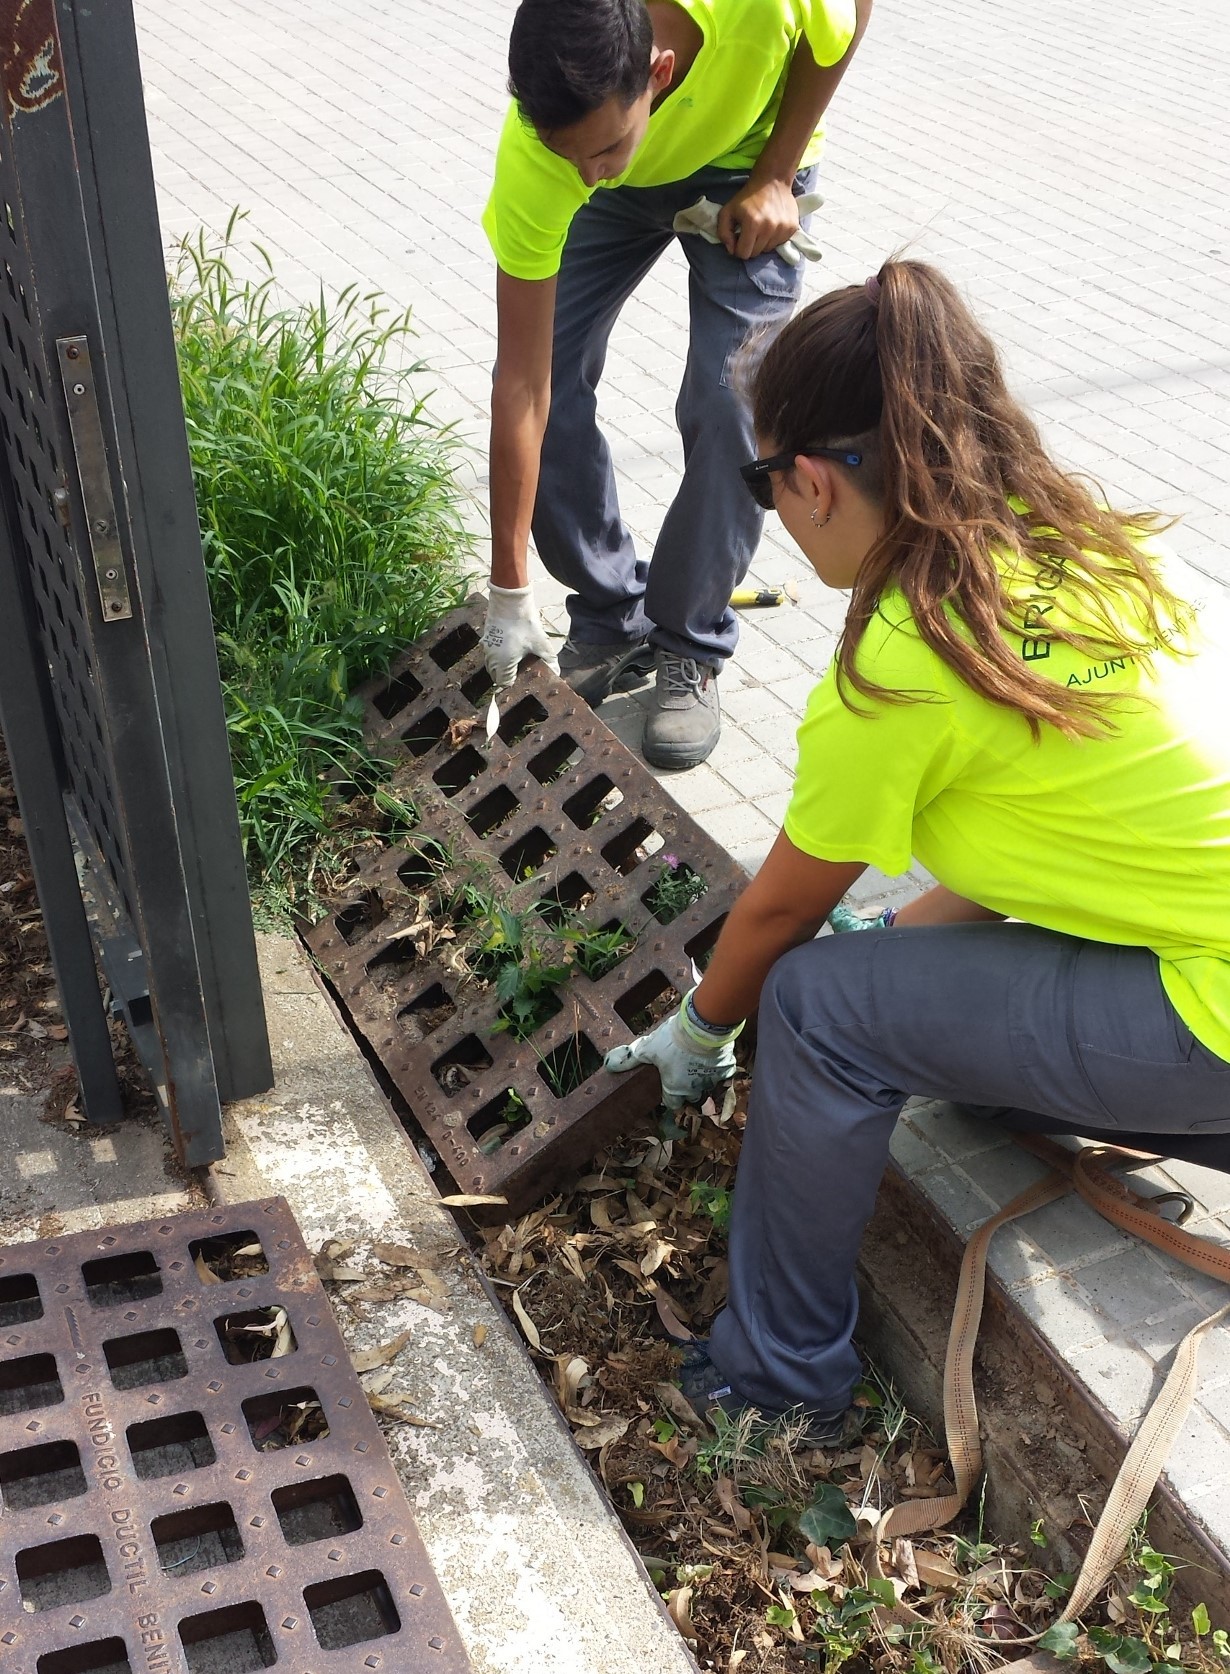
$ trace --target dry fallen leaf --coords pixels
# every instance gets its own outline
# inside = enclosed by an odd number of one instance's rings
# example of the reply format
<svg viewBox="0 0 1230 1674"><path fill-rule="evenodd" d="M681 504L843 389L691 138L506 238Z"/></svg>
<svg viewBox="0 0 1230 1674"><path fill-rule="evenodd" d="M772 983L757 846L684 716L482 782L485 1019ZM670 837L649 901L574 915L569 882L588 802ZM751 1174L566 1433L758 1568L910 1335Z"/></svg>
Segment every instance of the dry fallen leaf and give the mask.
<svg viewBox="0 0 1230 1674"><path fill-rule="evenodd" d="M420 1264L421 1259L418 1251L409 1246L396 1243L374 1243L371 1252L374 1259L387 1266L402 1268L417 1268Z"/></svg>
<svg viewBox="0 0 1230 1674"><path fill-rule="evenodd" d="M364 1281L368 1276L365 1271L357 1267L345 1265L331 1267L329 1275L333 1282L340 1283L354 1283Z"/></svg>
<svg viewBox="0 0 1230 1674"><path fill-rule="evenodd" d="M390 1367L386 1367L372 1374L364 1386L366 1394L371 1395L380 1394L389 1387L395 1376L394 1370Z"/></svg>
<svg viewBox="0 0 1230 1674"><path fill-rule="evenodd" d="M208 1285L213 1285L221 1282L219 1276L209 1267L199 1249L193 1259L194 1268L202 1282Z"/></svg>
<svg viewBox="0 0 1230 1674"><path fill-rule="evenodd" d="M919 1548L914 1550L914 1564L920 1584L925 1587L953 1591L962 1585L962 1578L959 1572L948 1559L936 1553Z"/></svg>
<svg viewBox="0 0 1230 1674"><path fill-rule="evenodd" d="M475 1325L473 1332L473 1343L476 1349L482 1349L487 1336L487 1325L480 1323Z"/></svg>
<svg viewBox="0 0 1230 1674"><path fill-rule="evenodd" d="M577 1429L574 1433L574 1438L580 1447L588 1451L596 1450L623 1438L633 1420L629 1418L616 1416L601 1419L596 1425Z"/></svg>
<svg viewBox="0 0 1230 1674"><path fill-rule="evenodd" d="M276 1327L275 1341L271 1353L271 1357L280 1357L292 1353L296 1346L292 1329L286 1311L277 1307L274 1311L274 1323Z"/></svg>
<svg viewBox="0 0 1230 1674"><path fill-rule="evenodd" d="M654 1392L663 1407L675 1418L688 1429L699 1430L706 1427L703 1421L679 1388L673 1384L657 1383Z"/></svg>
<svg viewBox="0 0 1230 1674"><path fill-rule="evenodd" d="M447 736L449 747L455 749L468 740L480 724L480 718L476 715L452 720L449 724Z"/></svg>
<svg viewBox="0 0 1230 1674"><path fill-rule="evenodd" d="M352 1352L351 1358L354 1371L361 1374L389 1364L400 1354L412 1337L411 1330L406 1330L393 1339L374 1348Z"/></svg>
<svg viewBox="0 0 1230 1674"><path fill-rule="evenodd" d="M442 1206L457 1208L507 1204L507 1199L504 1195L460 1193L441 1197L439 1201Z"/></svg>
<svg viewBox="0 0 1230 1674"><path fill-rule="evenodd" d="M666 1600L667 1611L678 1630L685 1639L695 1643L698 1637L691 1618L690 1605L694 1590L691 1586L673 1588L668 1594Z"/></svg>
<svg viewBox="0 0 1230 1674"><path fill-rule="evenodd" d="M512 1296L512 1307L525 1336L531 1347L536 1351L541 1351L541 1339L538 1331L520 1299L519 1293L514 1292Z"/></svg>
<svg viewBox="0 0 1230 1674"><path fill-rule="evenodd" d="M404 1405L399 1397L388 1397L380 1395L370 1395L368 1401L372 1411L393 1421L421 1428L443 1429L442 1425L418 1415Z"/></svg>

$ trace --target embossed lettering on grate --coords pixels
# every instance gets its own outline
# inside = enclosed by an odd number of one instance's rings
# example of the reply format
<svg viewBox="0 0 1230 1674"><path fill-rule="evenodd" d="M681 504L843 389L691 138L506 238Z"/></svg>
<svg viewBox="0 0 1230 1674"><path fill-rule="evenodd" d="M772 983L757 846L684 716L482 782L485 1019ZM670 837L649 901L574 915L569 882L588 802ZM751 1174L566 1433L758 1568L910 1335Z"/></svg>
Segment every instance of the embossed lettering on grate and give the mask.
<svg viewBox="0 0 1230 1674"><path fill-rule="evenodd" d="M273 1666L298 1674L462 1674L470 1665L303 1241L283 1199L0 1249L0 1666L14 1674L227 1674Z"/></svg>
<svg viewBox="0 0 1230 1674"><path fill-rule="evenodd" d="M539 662L526 666L512 692L501 694L499 732L488 746L482 723L492 691L479 644L483 606L475 602L449 616L394 665L388 678L365 689L368 739L377 755L397 765L393 783L420 812L420 824L403 839L362 860L346 898L305 936L357 1027L370 1044L462 1191L504 1195L511 1213L526 1206L658 1105L658 1079L651 1069L615 1077L600 1070L603 1053L636 1034L693 984L693 961L703 964L746 877L583 701ZM412 928L433 900L477 878L500 904L551 925L627 931L631 950L606 974L592 981L577 966L558 992L558 1008L523 1042L497 1029L501 1000L461 968L456 949L474 951L477 931L417 956ZM655 888L668 870L682 877L686 867L705 881L705 893L675 917L656 909Z"/></svg>

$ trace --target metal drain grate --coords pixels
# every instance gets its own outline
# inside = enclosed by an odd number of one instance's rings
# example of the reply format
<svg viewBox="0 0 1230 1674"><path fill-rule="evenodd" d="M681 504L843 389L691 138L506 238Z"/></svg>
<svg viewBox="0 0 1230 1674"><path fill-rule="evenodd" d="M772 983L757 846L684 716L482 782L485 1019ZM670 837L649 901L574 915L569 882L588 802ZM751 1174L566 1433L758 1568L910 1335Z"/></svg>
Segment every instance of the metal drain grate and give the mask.
<svg viewBox="0 0 1230 1674"><path fill-rule="evenodd" d="M421 812L417 830L362 861L347 897L305 939L461 1189L506 1196L511 1213L525 1207L658 1103L658 1080L650 1069L614 1078L599 1071L604 1051L639 1032L648 1008L675 999L691 985L693 960L704 961L746 877L735 863L660 787L641 763L565 684L535 662L500 701L500 731L488 747L480 727L457 739L484 716L491 689L479 646L483 607L480 601L452 614L397 662L386 679L365 688L368 739L377 755L396 764L394 782ZM545 907L547 919L601 930L620 924L636 944L610 972L593 981L576 968L559 992L560 1007L523 1041L494 1030L502 1003L492 991L458 974L455 942L416 956L412 935L423 893L455 890L477 874L513 913ZM667 856L706 881L705 894L666 924L651 909Z"/></svg>
<svg viewBox="0 0 1230 1674"><path fill-rule="evenodd" d="M289 1206L276 1200L0 1249L0 1665L13 1674L228 1674L275 1665L291 1674L462 1674L471 1667ZM285 1316L282 1355L245 1360L252 1344L273 1347L274 1309ZM205 1274L237 1265L244 1276L209 1283Z"/></svg>

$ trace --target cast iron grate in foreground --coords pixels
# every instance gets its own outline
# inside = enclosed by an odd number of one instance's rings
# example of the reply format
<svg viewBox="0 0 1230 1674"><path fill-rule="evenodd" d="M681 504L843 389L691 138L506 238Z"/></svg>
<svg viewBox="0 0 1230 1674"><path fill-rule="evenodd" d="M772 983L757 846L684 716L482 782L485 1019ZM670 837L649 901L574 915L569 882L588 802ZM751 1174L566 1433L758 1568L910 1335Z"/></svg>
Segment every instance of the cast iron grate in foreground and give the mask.
<svg viewBox="0 0 1230 1674"><path fill-rule="evenodd" d="M386 1450L288 1205L277 1199L0 1249L0 1666L9 1674L230 1674L275 1666L291 1674L462 1674L470 1667Z"/></svg>
<svg viewBox="0 0 1230 1674"><path fill-rule="evenodd" d="M345 898L304 937L348 1011L463 1191L504 1195L512 1213L529 1205L658 1104L658 1079L652 1069L612 1078L599 1068L606 1050L633 1037L692 985L694 960L703 964L746 877L730 856L677 805L641 763L564 683L535 661L500 699L499 732L488 746L482 726L491 692L480 645L484 603L477 600L447 617L396 662L387 677L364 688L368 743L396 768L391 786L413 802L421 818L412 833L363 858ZM495 1029L502 1001L458 969L457 948L474 950L477 933L418 952L413 931L431 897L454 892L477 875L498 904L545 922L600 931L623 926L631 948L612 969L592 981L577 965L526 1040ZM706 892L672 918L654 906L668 857L677 876L698 875Z"/></svg>

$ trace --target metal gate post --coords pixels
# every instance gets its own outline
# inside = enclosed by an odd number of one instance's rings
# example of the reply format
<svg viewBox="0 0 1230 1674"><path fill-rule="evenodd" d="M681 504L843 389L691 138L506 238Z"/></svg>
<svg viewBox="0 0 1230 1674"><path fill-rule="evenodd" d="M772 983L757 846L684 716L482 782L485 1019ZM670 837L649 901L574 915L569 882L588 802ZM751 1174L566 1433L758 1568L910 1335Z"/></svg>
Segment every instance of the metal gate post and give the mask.
<svg viewBox="0 0 1230 1674"><path fill-rule="evenodd" d="M95 6L64 0L23 0L0 25L4 134L0 143L3 273L0 277L0 428L16 514L14 554L37 625L37 659L48 671L60 740L61 787L73 835L88 865L85 889L107 976L164 1104L179 1155L192 1166L223 1155L219 1100L264 1090L272 1078L166 291L131 9L126 0ZM32 742L20 730L8 740L22 783L29 785Z"/></svg>

